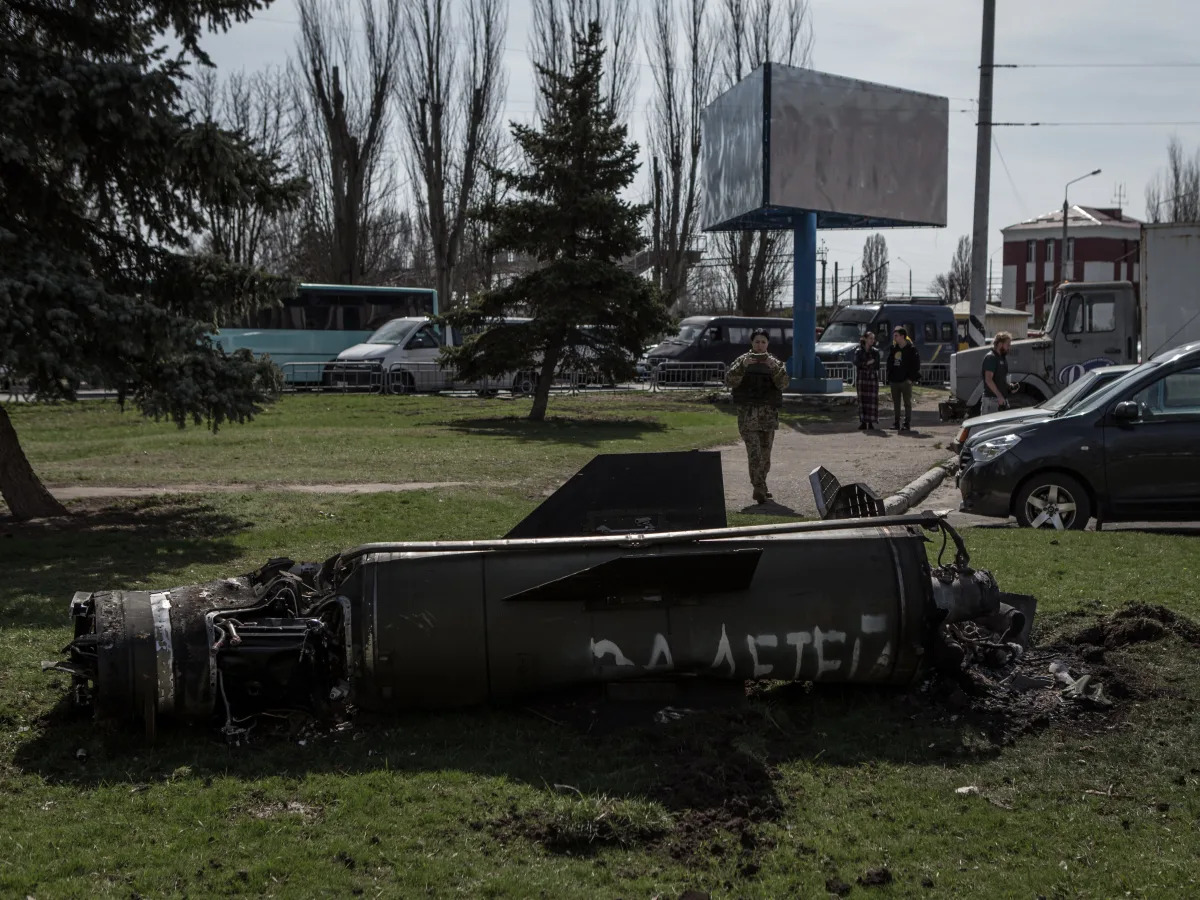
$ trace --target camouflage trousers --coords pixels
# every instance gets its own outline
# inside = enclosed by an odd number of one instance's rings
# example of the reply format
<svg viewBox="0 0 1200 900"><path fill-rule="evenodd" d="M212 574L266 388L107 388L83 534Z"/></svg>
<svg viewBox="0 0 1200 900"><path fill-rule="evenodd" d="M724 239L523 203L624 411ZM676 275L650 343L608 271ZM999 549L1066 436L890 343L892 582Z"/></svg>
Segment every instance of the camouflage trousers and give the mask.
<svg viewBox="0 0 1200 900"><path fill-rule="evenodd" d="M739 407L739 433L745 443L751 484L756 491L767 492L766 479L771 466L771 456L775 432L778 427L778 413L774 408L764 406Z"/></svg>

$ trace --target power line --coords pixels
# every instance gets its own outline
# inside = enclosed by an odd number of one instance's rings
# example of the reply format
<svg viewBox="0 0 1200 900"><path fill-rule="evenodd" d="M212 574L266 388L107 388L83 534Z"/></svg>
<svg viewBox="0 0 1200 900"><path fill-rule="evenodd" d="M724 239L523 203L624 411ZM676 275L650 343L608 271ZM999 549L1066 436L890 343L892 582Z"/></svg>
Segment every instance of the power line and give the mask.
<svg viewBox="0 0 1200 900"><path fill-rule="evenodd" d="M1028 207L1018 189L1005 160L994 134L993 133L992 138L993 146L1001 162L1015 197L1024 214L1028 214Z"/></svg>
<svg viewBox="0 0 1200 900"><path fill-rule="evenodd" d="M993 127L1128 127L1191 126L1200 125L1200 121L1073 121L1066 122L992 122Z"/></svg>
<svg viewBox="0 0 1200 900"><path fill-rule="evenodd" d="M1062 63L1035 63L995 64L992 68L1005 68L1009 69L1028 68L1091 68L1108 69L1131 68L1200 68L1200 62L1185 62L1169 62L1147 63L1143 62L1121 63L1094 62Z"/></svg>

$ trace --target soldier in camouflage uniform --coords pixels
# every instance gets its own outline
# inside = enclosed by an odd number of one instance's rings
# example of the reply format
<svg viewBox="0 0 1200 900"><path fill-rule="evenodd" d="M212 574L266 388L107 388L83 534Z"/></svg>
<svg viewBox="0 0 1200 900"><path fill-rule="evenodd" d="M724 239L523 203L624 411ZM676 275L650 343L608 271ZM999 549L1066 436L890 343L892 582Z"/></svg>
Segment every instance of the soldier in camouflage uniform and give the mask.
<svg viewBox="0 0 1200 900"><path fill-rule="evenodd" d="M751 351L741 356L731 364L726 374L726 383L732 390L732 397L738 408L738 429L746 447L754 500L761 504L773 498L765 481L770 468L774 434L778 427L778 411L782 404L782 389L788 384L789 378L782 362L768 353L768 335L765 329L756 329L751 335Z"/></svg>

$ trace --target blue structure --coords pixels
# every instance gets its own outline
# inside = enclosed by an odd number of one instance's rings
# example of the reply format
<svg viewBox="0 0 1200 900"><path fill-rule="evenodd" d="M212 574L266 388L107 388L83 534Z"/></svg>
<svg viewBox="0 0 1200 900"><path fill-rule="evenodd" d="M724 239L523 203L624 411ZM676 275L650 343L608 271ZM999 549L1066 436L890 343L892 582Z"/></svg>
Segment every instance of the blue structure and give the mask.
<svg viewBox="0 0 1200 900"><path fill-rule="evenodd" d="M841 392L841 380L827 378L815 354L817 229L884 228L911 226L944 227L947 219L948 99L768 62L712 102L703 112L703 207L701 217L706 231L757 230L792 230L794 239L792 392Z"/></svg>

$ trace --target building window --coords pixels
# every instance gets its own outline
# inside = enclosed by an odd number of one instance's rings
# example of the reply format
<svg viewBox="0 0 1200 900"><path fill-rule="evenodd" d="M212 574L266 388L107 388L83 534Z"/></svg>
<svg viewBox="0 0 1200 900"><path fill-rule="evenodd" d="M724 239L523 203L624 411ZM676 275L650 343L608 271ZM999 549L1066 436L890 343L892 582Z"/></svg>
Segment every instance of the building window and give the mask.
<svg viewBox="0 0 1200 900"><path fill-rule="evenodd" d="M1055 252L1055 241L1049 238L1046 242L1046 263L1053 263Z"/></svg>
<svg viewBox="0 0 1200 900"><path fill-rule="evenodd" d="M1036 262L1036 241L1032 240L1028 240L1026 243L1027 247L1027 263L1031 263Z"/></svg>
<svg viewBox="0 0 1200 900"><path fill-rule="evenodd" d="M1026 309L1032 308L1034 304L1034 285L1028 285L1026 292Z"/></svg>
<svg viewBox="0 0 1200 900"><path fill-rule="evenodd" d="M1066 253L1064 259L1067 261L1074 261L1074 250L1075 238L1067 238Z"/></svg>

